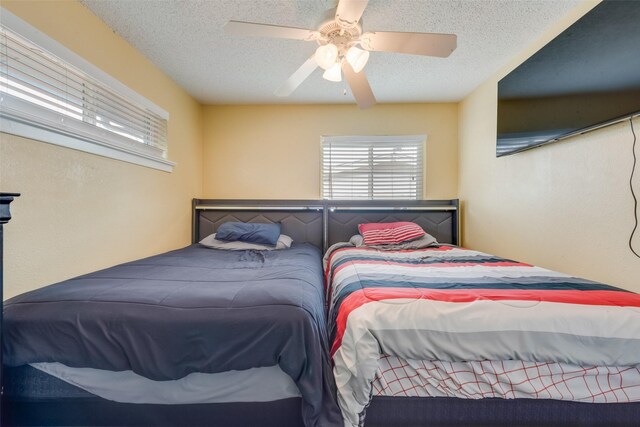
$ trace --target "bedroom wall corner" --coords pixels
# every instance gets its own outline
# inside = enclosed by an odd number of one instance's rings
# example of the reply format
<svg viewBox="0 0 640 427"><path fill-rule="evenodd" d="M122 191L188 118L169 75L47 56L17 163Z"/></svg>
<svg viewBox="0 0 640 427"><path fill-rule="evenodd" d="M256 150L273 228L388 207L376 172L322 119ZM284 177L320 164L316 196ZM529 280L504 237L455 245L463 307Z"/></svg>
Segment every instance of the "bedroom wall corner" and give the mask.
<svg viewBox="0 0 640 427"><path fill-rule="evenodd" d="M497 106L497 81L596 5L598 0L581 3L537 41L496 75L484 83L459 104L459 194L464 203L463 218L463 243L468 247L531 263L547 268L640 292L640 260L633 255L627 245L633 226L633 200L628 186L632 167L632 137L629 121L525 152L500 158L495 157ZM634 242L636 248L640 248L640 235L636 235ZM633 120L636 130L640 129L640 118ZM640 177L636 176L635 188L640 188Z"/></svg>
<svg viewBox="0 0 640 427"><path fill-rule="evenodd" d="M202 195L203 108L199 103L77 1L18 1L2 0L2 6L67 47L169 112L168 137L168 158L176 163L173 172L169 173L11 135L0 132L0 190L22 192L19 202L12 205L13 220L5 229L5 298L55 282L117 264L188 245L190 241L191 199Z"/></svg>
<svg viewBox="0 0 640 427"><path fill-rule="evenodd" d="M213 198L306 199L320 199L320 137L324 135L396 135L427 134L424 197L428 199L447 199L457 197L458 161L458 114L457 103L436 104L379 104L367 110L361 110L354 105L205 105L204 130L204 197Z"/></svg>

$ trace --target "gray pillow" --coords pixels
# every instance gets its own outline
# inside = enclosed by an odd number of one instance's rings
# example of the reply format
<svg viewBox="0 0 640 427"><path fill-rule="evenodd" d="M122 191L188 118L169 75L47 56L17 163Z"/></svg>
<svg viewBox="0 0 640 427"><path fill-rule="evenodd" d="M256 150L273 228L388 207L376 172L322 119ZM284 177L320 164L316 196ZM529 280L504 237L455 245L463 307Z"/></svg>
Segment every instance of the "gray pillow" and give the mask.
<svg viewBox="0 0 640 427"><path fill-rule="evenodd" d="M281 233L278 239L276 245L268 245L238 241L223 241L215 239L216 234L215 233L206 237L199 242L202 245L210 248L228 250L268 250L285 249L290 247L292 243L292 238Z"/></svg>
<svg viewBox="0 0 640 427"><path fill-rule="evenodd" d="M367 247L383 250L402 250L419 249L439 244L433 236L427 233L425 235L415 240L410 241L397 244L381 245L370 245ZM351 237L349 243L357 247L365 246L363 237L359 234L358 234Z"/></svg>

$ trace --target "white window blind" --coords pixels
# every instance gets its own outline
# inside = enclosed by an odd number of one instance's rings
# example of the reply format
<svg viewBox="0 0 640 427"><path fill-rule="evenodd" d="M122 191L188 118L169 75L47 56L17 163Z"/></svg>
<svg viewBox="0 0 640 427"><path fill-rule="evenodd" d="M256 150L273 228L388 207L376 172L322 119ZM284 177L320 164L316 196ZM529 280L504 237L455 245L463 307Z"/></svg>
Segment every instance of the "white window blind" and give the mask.
<svg viewBox="0 0 640 427"><path fill-rule="evenodd" d="M2 131L40 140L165 170L171 170L173 163L166 160L167 144L167 113L110 77L99 80L75 65L64 60L4 25L7 11L3 10L3 24L0 28L0 114L2 118ZM50 39L46 43L69 56L74 54L63 46ZM42 41L45 36L31 27L26 32L34 34ZM82 64L86 62L77 56L76 61ZM22 21L17 23L23 26L29 25Z"/></svg>
<svg viewBox="0 0 640 427"><path fill-rule="evenodd" d="M377 200L390 199L423 199L423 148L426 137L422 135L411 135L409 136L329 136L322 138L322 198L327 199Z"/></svg>

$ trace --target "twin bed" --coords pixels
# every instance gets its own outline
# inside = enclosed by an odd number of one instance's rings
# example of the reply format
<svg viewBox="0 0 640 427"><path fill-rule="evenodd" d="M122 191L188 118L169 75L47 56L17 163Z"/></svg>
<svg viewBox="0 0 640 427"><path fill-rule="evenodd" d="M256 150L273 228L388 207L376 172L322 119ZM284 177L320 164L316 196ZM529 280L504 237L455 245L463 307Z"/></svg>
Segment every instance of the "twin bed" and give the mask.
<svg viewBox="0 0 640 427"><path fill-rule="evenodd" d="M86 275L13 298L5 303L3 420L6 425L186 425L255 426L459 425L548 425L568 422L596 425L632 425L640 419L640 295L457 247L459 228L457 200L407 202L400 208L392 202L258 201L193 200L193 246ZM231 221L281 224L282 233L294 239L291 248L271 251L223 251L203 247L197 243ZM348 243L361 223L387 223L397 221L415 222L440 243L417 249L359 246Z"/></svg>

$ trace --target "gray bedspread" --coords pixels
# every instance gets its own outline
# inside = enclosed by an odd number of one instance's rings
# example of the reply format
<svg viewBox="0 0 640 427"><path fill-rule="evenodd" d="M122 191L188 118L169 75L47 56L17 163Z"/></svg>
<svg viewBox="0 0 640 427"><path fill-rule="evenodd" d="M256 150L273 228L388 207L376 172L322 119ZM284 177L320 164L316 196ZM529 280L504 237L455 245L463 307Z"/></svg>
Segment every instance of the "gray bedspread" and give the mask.
<svg viewBox="0 0 640 427"><path fill-rule="evenodd" d="M335 397L335 388L328 352L324 316L323 277L319 251L310 244L295 245L290 249L274 251L225 251L205 248L197 245L117 266L22 294L7 301L4 308L5 324L4 356L6 365L17 366L37 362L59 362L72 367L89 367L116 371L131 370L153 380L175 380L194 372L211 373L277 365L297 383L303 399L302 413L306 425L321 427L342 425L341 418Z"/></svg>

